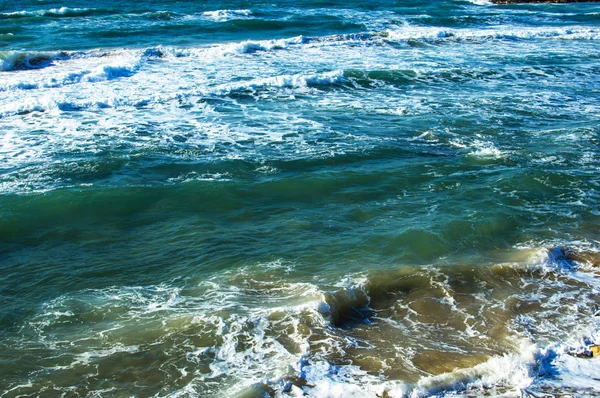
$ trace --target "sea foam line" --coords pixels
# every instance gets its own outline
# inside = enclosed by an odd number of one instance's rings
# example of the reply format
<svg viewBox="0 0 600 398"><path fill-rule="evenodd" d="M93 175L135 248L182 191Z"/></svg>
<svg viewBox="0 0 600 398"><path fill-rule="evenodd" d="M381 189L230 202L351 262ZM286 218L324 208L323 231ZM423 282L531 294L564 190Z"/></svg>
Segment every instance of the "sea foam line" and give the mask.
<svg viewBox="0 0 600 398"><path fill-rule="evenodd" d="M247 9L240 9L236 10L226 9L222 9L224 10L219 10L203 12L202 15L207 18L220 22L229 20L237 18L249 17L253 14L251 10Z"/></svg>
<svg viewBox="0 0 600 398"><path fill-rule="evenodd" d="M34 17L53 16L57 17L66 16L79 16L88 15L97 12L102 11L95 8L71 8L63 6L59 8L54 8L46 10L24 10L12 12L4 13L0 13L0 19L16 18L23 17Z"/></svg>
<svg viewBox="0 0 600 398"><path fill-rule="evenodd" d="M521 28L501 27L482 29L451 29L440 27L422 27L409 26L405 27L385 30L387 40L396 41L419 40L475 40L498 39L502 40L531 39L553 39L576 40L598 40L600 37L600 30L593 27L576 26L549 28L545 27L525 27Z"/></svg>
<svg viewBox="0 0 600 398"><path fill-rule="evenodd" d="M343 71L322 72L324 73L284 75L265 78L254 79L238 83L228 83L209 88L204 88L186 93L175 93L162 96L158 95L143 99L132 99L117 97L92 99L79 101L58 97L29 98L26 102L16 103L9 103L0 108L0 118L35 112L42 112L50 110L70 111L75 110L91 109L114 108L122 106L144 106L154 103L163 103L175 100L179 100L190 97L204 97L225 96L237 93L252 93L263 90L298 89L303 90L315 87L324 87L342 83L345 79ZM94 73L73 77L73 81L84 81L93 82L132 74L135 69L131 70L123 67L103 67Z"/></svg>

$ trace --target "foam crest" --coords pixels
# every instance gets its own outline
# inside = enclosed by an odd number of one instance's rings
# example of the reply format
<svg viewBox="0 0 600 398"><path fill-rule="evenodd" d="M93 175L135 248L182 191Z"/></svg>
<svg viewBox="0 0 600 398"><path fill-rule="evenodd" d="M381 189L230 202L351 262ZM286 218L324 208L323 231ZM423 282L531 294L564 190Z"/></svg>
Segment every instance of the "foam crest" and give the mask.
<svg viewBox="0 0 600 398"><path fill-rule="evenodd" d="M129 65L125 64L113 63L114 64L99 66L89 73L83 72L81 74L82 76L80 81L91 82L97 82L106 80L110 80L123 77L128 77L132 75L137 72L139 68L139 64Z"/></svg>
<svg viewBox="0 0 600 398"><path fill-rule="evenodd" d="M520 345L518 353L500 356L494 356L487 361L471 368L461 369L437 376L422 378L413 389L412 396L428 396L445 391L466 392L482 392L491 388L501 391L505 394L520 394L533 383L537 368L545 356L538 347L524 340Z"/></svg>
<svg viewBox="0 0 600 398"><path fill-rule="evenodd" d="M385 32L389 41L428 40L434 41L461 40L465 41L474 40L478 41L490 39L509 40L559 39L560 40L598 40L600 37L600 29L581 26L563 27L557 27L553 28L545 27L538 27L520 28L516 29L508 27L503 27L480 29L452 29L437 27L421 27L407 26L400 28L389 29Z"/></svg>
<svg viewBox="0 0 600 398"><path fill-rule="evenodd" d="M591 344L600 344L600 325L593 333L568 347L564 346L554 348L552 361L548 361L544 370L549 374L558 374L560 379L544 379L540 380L532 386L531 390L542 389L550 387L558 391L567 391L575 393L590 395L597 395L600 391L597 381L600 377L600 370L597 365L597 358L592 359L586 356L587 347Z"/></svg>
<svg viewBox="0 0 600 398"><path fill-rule="evenodd" d="M203 12L202 15L207 18L215 21L222 22L240 18L246 18L252 16L252 12L247 9L239 9L237 10L226 9L222 10L219 10Z"/></svg>
<svg viewBox="0 0 600 398"><path fill-rule="evenodd" d="M113 63L113 64L98 66L91 70L87 70L59 75L39 82L19 82L9 88L27 90L47 88L55 88L73 84L83 83L84 82L93 83L116 79L125 77L129 77L135 74L139 69L139 65ZM63 105L56 105L60 108L81 108L82 106L76 105L70 106L64 101ZM7 89L5 85L4 89Z"/></svg>
<svg viewBox="0 0 600 398"><path fill-rule="evenodd" d="M300 378L305 386L292 386L285 396L333 397L355 396L360 397L410 397L417 398L435 396L439 394L454 396L460 394L483 394L490 389L499 393L510 395L514 394L518 395L525 391L533 383L539 364L548 356L534 345L524 342L517 354L491 357L488 361L471 368L460 369L453 372L429 377L424 377L416 383L389 380L373 375L354 365L333 365L325 361L301 361L297 366Z"/></svg>
<svg viewBox="0 0 600 398"><path fill-rule="evenodd" d="M82 353L74 356L74 363L78 365L85 365L89 364L95 360L108 357L115 354L120 353L134 353L139 351L140 347L138 346L125 346L118 344L109 349L101 350L95 350ZM73 366L74 364L70 365Z"/></svg>
<svg viewBox="0 0 600 398"><path fill-rule="evenodd" d="M303 44L305 40L303 36L292 37L292 38L272 40L254 41L246 41L239 43L226 44L213 47L210 52L220 55L243 54L250 54L261 51L269 51L285 49L291 46Z"/></svg>
<svg viewBox="0 0 600 398"><path fill-rule="evenodd" d="M468 153L468 156L477 158L486 159L498 159L504 157L505 153L496 147L493 142L487 142L476 140L472 146L475 149Z"/></svg>
<svg viewBox="0 0 600 398"><path fill-rule="evenodd" d="M466 0L473 4L478 5L484 6L485 5L492 5L493 3L489 0Z"/></svg>
<svg viewBox="0 0 600 398"><path fill-rule="evenodd" d="M328 72L312 74L305 74L283 75L265 78L253 79L245 82L222 85L210 90L210 94L223 96L235 93L250 92L254 92L264 90L275 90L288 88L293 89L303 89L313 87L329 86L339 84L345 80L343 71Z"/></svg>
<svg viewBox="0 0 600 398"><path fill-rule="evenodd" d="M558 273L562 274L567 273L571 273L577 270L577 264L569 258L566 251L559 247L548 249L539 249L532 257L528 266L530 269L540 271L544 273Z"/></svg>
<svg viewBox="0 0 600 398"><path fill-rule="evenodd" d="M70 54L63 52L33 52L11 51L0 52L0 71L26 70L31 69L40 69L51 65L56 61L70 59Z"/></svg>
<svg viewBox="0 0 600 398"><path fill-rule="evenodd" d="M142 15L148 18L148 19L162 21L168 21L176 18L180 18L182 17L178 14L174 12L163 10L158 10L160 11L147 12L143 14Z"/></svg>
<svg viewBox="0 0 600 398"><path fill-rule="evenodd" d="M176 93L161 95L153 94L145 98L136 96L102 96L97 94L89 99L71 99L60 96L49 95L26 98L19 102L12 102L0 107L0 118L35 112L47 112L113 108L129 106L133 107L162 104L187 97L210 97L219 96L223 97L238 94L253 94L263 91L276 91L286 89L303 91L313 89L321 89L342 84L345 80L343 70L311 74L302 73L291 75L283 75L265 78L253 79L242 82L224 84L209 88L201 88L184 94ZM39 82L19 82L14 85L22 90L44 88L62 87L68 85L83 82L95 83L134 75L139 69L139 65L131 65L114 64L99 66L91 71L85 71L74 74L65 75L60 81L55 78Z"/></svg>
<svg viewBox="0 0 600 398"><path fill-rule="evenodd" d="M24 17L71 17L84 16L96 13L102 11L94 8L72 8L63 6L59 8L54 8L46 10L26 10L4 13L0 13L0 19L4 19Z"/></svg>
<svg viewBox="0 0 600 398"><path fill-rule="evenodd" d="M149 58L173 58L188 57L198 53L194 49L186 48L182 48L163 46L158 46L156 47L150 47L143 50L142 55Z"/></svg>
<svg viewBox="0 0 600 398"><path fill-rule="evenodd" d="M369 308L370 298L364 286L359 285L344 289L332 294L330 293L325 295L325 301L319 307L319 311L329 318L334 326L341 326L348 323L357 322L368 321L369 317L373 316L373 312Z"/></svg>
<svg viewBox="0 0 600 398"><path fill-rule="evenodd" d="M410 391L410 387L400 382L386 382L376 376L369 374L357 366L349 365L336 366L326 361L301 361L297 366L299 377L306 385L302 387L296 386L290 386L286 396L333 397L379 397L383 396L394 397L405 397Z"/></svg>

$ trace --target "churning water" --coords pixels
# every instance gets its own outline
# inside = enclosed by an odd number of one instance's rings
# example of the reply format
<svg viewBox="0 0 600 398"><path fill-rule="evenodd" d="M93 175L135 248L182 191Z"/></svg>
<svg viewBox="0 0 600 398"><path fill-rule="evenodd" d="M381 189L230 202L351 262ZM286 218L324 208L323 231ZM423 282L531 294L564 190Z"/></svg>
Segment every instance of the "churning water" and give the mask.
<svg viewBox="0 0 600 398"><path fill-rule="evenodd" d="M372 1L298 0L293 2L231 1L22 1L0 2L0 396L87 397L305 396L324 397L392 397L569 394L583 396L600 394L598 359L569 355L600 341L600 243L600 6L587 4L497 6L481 1Z"/></svg>

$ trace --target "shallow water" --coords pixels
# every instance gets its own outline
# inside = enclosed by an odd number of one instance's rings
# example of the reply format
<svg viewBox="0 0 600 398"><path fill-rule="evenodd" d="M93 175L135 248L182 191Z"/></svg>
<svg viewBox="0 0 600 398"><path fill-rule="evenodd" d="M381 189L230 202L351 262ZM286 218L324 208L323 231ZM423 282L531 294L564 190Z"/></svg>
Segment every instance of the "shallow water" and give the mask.
<svg viewBox="0 0 600 398"><path fill-rule="evenodd" d="M498 6L479 1L399 2L298 1L276 5L266 2L97 2L37 2L0 3L0 397L33 396L425 396L553 394L599 395L597 359L569 355L600 341L598 258L599 197L600 8L592 3Z"/></svg>

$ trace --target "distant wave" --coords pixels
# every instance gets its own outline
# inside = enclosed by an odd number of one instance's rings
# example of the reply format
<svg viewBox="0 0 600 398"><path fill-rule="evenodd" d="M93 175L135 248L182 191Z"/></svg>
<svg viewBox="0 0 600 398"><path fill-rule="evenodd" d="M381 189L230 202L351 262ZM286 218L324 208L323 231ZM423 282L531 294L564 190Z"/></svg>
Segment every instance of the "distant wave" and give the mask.
<svg viewBox="0 0 600 398"><path fill-rule="evenodd" d="M170 20L175 18L180 17L180 15L174 12L168 11L157 11L153 12L148 12L143 14L143 16L149 19L154 20Z"/></svg>
<svg viewBox="0 0 600 398"><path fill-rule="evenodd" d="M219 10L203 12L202 15L207 18L217 21L226 21L232 19L239 18L248 17L252 15L251 11L247 9L233 10L225 9L223 10Z"/></svg>
<svg viewBox="0 0 600 398"><path fill-rule="evenodd" d="M385 32L386 39L390 41L425 40L475 40L502 39L500 40L551 39L578 40L596 40L600 39L600 29L579 26L550 28L546 27L526 27L520 28L508 27L504 27L480 29L450 29L439 27L430 27L409 26L396 29L390 29Z"/></svg>
<svg viewBox="0 0 600 398"><path fill-rule="evenodd" d="M473 4L480 5L492 5L493 3L489 0L466 0L469 2Z"/></svg>
<svg viewBox="0 0 600 398"><path fill-rule="evenodd" d="M157 46L139 50L123 50L76 52L28 52L16 51L0 52L0 71L18 71L44 68L55 64L84 58L113 57L110 61L83 63L77 71L77 65L64 71L60 67L50 75L13 76L0 84L0 91L52 88L85 82L92 83L132 76L147 62L154 58L172 58L191 57L191 63L198 59L238 56L251 56L262 52L291 50L301 52L306 48L317 48L329 46L384 46L412 40L421 40L434 45L438 41L457 40L461 41L551 39L563 39L598 40L600 29L577 26L558 28L522 28L450 29L426 27L408 26L382 32L345 34L316 37L299 36L274 40L252 40L201 47L182 48ZM59 109L84 109L89 107L145 104L149 102L166 102L183 97L223 96L291 88L295 89L347 85L370 87L374 84L403 85L407 83L456 82L478 80L502 80L507 73L516 73L524 79L533 73L527 69L497 70L455 68L451 69L421 70L350 70L282 75L197 88L150 99L121 98L116 100L91 100L85 103L57 105ZM48 109L47 103L39 105L28 100L27 104L8 104L0 113L0 117ZM491 158L500 154L484 148L472 156ZM545 74L552 78L552 70Z"/></svg>
<svg viewBox="0 0 600 398"><path fill-rule="evenodd" d="M449 41L455 40L462 41L477 41L494 39L503 40L549 39L566 40L600 40L600 29L580 26L548 28L531 27L527 28L513 28L507 27L479 29L451 29L436 27L407 26L401 28L389 29L383 32L359 33L315 37L299 36L289 38L268 40L250 40L241 42L221 44L210 47L189 48L153 47L146 49L144 55L159 57L177 57L197 55L221 55L250 54L264 51L281 50L300 45L311 47L332 46L352 44L369 45L378 45L416 40L428 42ZM0 71L28 69L37 69L52 65L53 61L69 59L73 54L65 52L28 52L10 51L0 53ZM76 53L80 56L89 56L89 53Z"/></svg>
<svg viewBox="0 0 600 398"><path fill-rule="evenodd" d="M7 19L31 17L74 17L94 15L109 13L110 11L102 9L92 8L77 8L62 7L58 8L54 8L46 10L25 10L6 13L0 13L0 19Z"/></svg>

